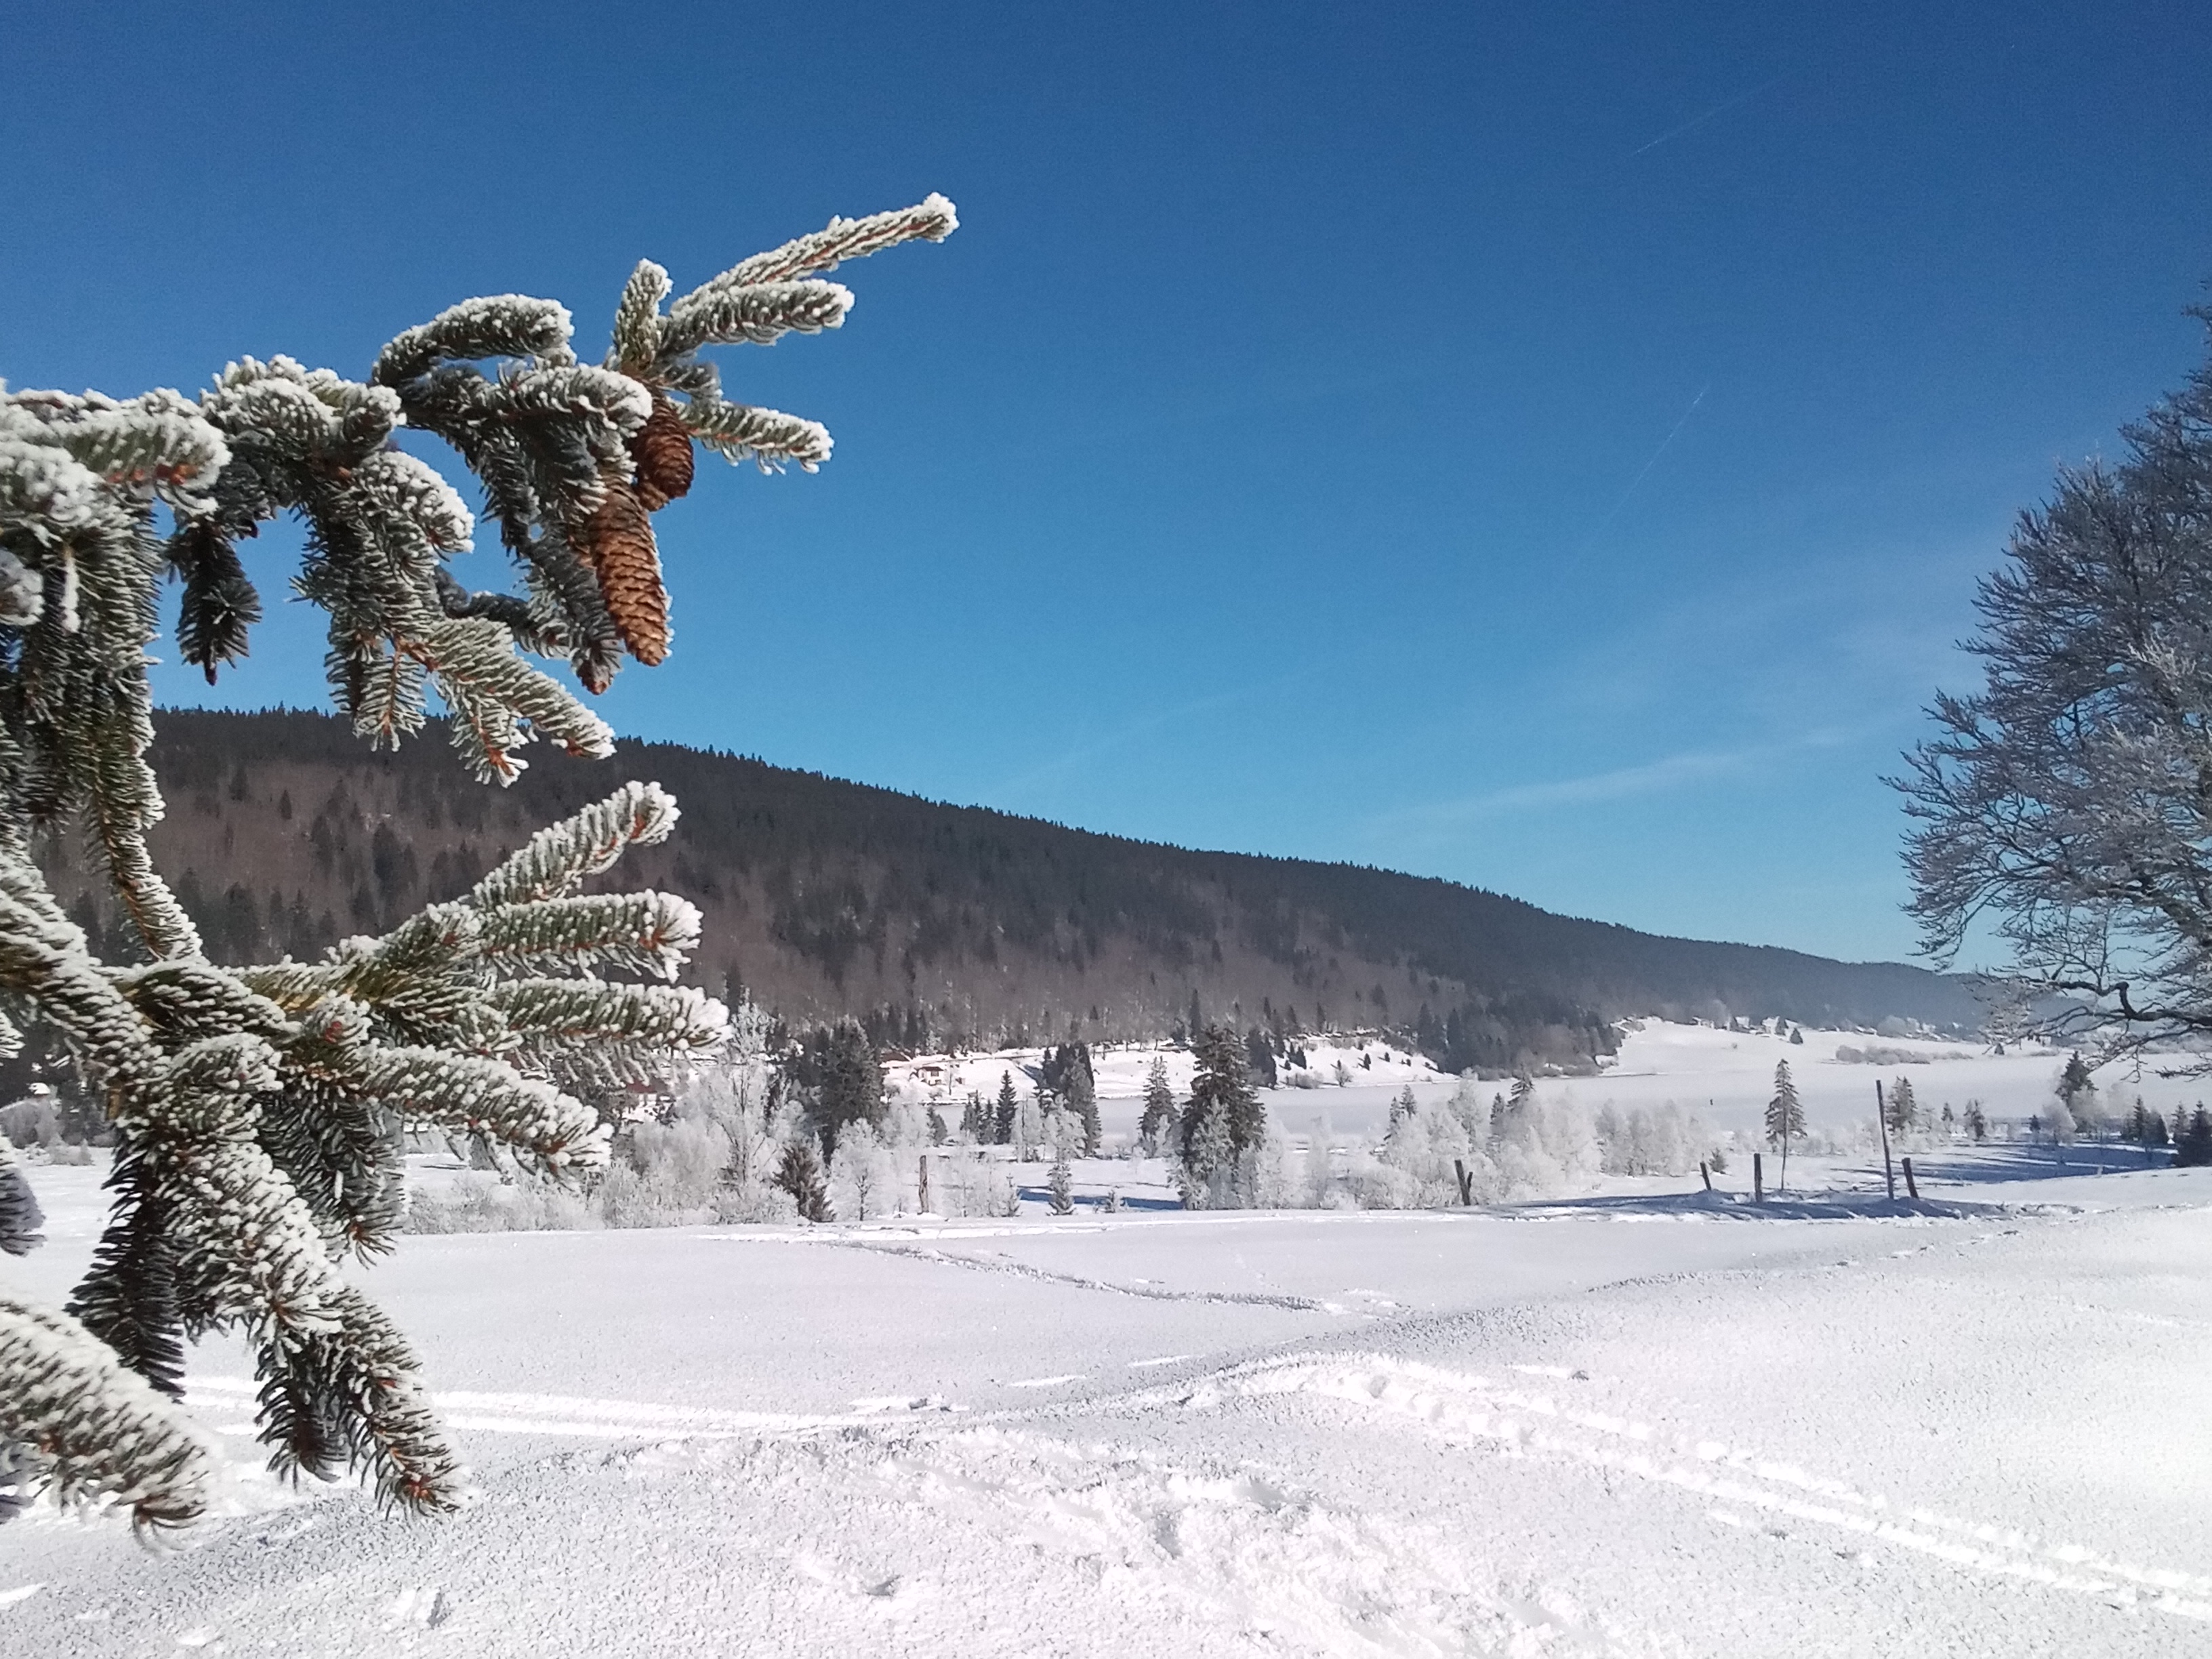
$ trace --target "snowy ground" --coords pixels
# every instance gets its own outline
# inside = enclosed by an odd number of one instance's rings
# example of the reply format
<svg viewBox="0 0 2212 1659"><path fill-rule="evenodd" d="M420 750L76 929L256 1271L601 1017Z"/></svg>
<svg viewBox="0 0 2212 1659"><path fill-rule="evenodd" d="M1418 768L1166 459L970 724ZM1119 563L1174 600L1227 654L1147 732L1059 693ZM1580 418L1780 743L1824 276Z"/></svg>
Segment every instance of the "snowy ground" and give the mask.
<svg viewBox="0 0 2212 1659"><path fill-rule="evenodd" d="M230 1513L174 1555L149 1554L112 1524L40 1515L0 1530L0 1653L33 1655L397 1655L1680 1654L2187 1654L2212 1648L2212 1431L2201 1404L2212 1340L2212 1170L2112 1171L2002 1150L1929 1162L1929 1213L1880 1215L1862 1167L1821 1203L1770 1212L1655 1180L1520 1213L1139 1214L802 1231L730 1229L409 1237L368 1282L416 1340L482 1496L464 1516L438 1524L383 1520L353 1491L284 1492L254 1473L242 1361L219 1346L194 1357L191 1404L239 1462ZM54 1243L0 1274L58 1297L89 1254L98 1170L36 1170Z"/></svg>

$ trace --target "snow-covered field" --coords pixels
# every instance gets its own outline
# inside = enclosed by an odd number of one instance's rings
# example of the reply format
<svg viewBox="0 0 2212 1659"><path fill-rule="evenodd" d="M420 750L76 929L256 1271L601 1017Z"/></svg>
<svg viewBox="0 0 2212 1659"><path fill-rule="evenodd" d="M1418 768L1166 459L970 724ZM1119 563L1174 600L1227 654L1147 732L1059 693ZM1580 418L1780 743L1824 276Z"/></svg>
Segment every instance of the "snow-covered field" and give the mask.
<svg viewBox="0 0 2212 1659"><path fill-rule="evenodd" d="M1804 1029L1802 1045L1767 1034L1653 1020L1629 1031L1605 1068L1592 1077L1540 1077L1540 1091L1597 1111L1610 1104L1622 1113L1671 1103L1698 1114L1710 1129L1754 1140L1778 1060L1789 1060L1812 1129L1840 1139L1874 1135L1875 1083L1907 1077L1930 1118L1978 1101L1989 1118L2013 1125L2049 1112L2064 1052L2030 1048L1997 1055L1974 1043ZM1292 1137L1304 1138L1319 1121L1338 1142L1380 1139L1393 1098L1410 1084L1418 1098L1448 1096L1459 1082L1401 1046L1377 1039L1364 1045L1315 1042L1309 1047L1313 1075L1330 1078L1343 1061L1350 1083L1263 1090L1270 1115ZM950 1119L970 1088L990 1099L1006 1073L1025 1091L1022 1066L1037 1064L1041 1050L959 1057L927 1056L887 1066L887 1076L915 1098L944 1102ZM1188 1091L1193 1064L1188 1051L1133 1047L1095 1050L1102 1121L1109 1143L1133 1140L1146 1069L1159 1053L1178 1092ZM2142 1100L2170 1119L2174 1107L2212 1099L2212 1079L2161 1078L2154 1060L2099 1069L2094 1079L2106 1102ZM1915 1062L1870 1064L1837 1059L1839 1049L1920 1055ZM1511 1086L1503 1080L1483 1087L1504 1092Z"/></svg>
<svg viewBox="0 0 2212 1659"><path fill-rule="evenodd" d="M193 1358L191 1405L235 1459L227 1512L173 1554L147 1553L112 1522L40 1512L0 1531L0 1653L9 1655L934 1655L1145 1654L2174 1655L2212 1651L2211 1170L2142 1170L2128 1150L1999 1148L1923 1153L1924 1207L1890 1212L1865 1159L1792 1160L1791 1184L1832 1189L1820 1200L1767 1209L1660 1177L1613 1181L1598 1194L1502 1212L1133 1212L811 1230L732 1227L410 1237L367 1283L416 1340L480 1493L469 1512L442 1523L386 1520L351 1489L282 1489L257 1471L242 1357L215 1343ZM1562 1084L1591 1103L1706 1103L1720 1121L1763 1099L1774 1057L1795 1061L1816 1122L1870 1089L1876 1069L1698 1027L1638 1034L1611 1075ZM0 1276L59 1298L88 1257L100 1213L97 1168L34 1169L52 1243ZM2036 1110L2058 1062L2051 1056L1928 1061L1922 1097ZM1272 1107L1322 1096L1340 1133L1361 1127L1346 1102L1376 1088L1279 1092Z"/></svg>

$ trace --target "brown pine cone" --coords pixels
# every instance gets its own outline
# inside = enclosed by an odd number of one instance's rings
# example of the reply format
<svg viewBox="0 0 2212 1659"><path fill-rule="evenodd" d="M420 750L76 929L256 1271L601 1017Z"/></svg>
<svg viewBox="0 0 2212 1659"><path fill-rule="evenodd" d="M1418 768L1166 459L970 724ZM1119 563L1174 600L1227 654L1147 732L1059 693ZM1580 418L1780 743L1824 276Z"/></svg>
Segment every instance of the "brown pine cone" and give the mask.
<svg viewBox="0 0 2212 1659"><path fill-rule="evenodd" d="M657 511L669 501L686 495L693 482L695 460L691 436L666 394L654 390L651 416L628 445L636 470L636 495L647 511Z"/></svg>
<svg viewBox="0 0 2212 1659"><path fill-rule="evenodd" d="M603 501L587 521L578 544L592 567L609 611L625 645L640 662L651 666L665 659L670 643L669 605L649 518L635 491L625 482L606 479Z"/></svg>

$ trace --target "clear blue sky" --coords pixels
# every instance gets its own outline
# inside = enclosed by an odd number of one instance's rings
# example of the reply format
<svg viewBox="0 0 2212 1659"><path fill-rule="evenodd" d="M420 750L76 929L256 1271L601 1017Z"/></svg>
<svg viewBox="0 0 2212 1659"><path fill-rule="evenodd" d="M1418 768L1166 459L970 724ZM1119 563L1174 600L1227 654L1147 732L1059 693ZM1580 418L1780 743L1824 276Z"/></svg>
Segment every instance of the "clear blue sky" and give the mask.
<svg viewBox="0 0 2212 1659"><path fill-rule="evenodd" d="M659 519L679 630L668 666L625 672L603 708L618 729L1141 837L1409 868L1645 928L1874 957L1905 953L1896 804L1881 785L1936 684L1964 684L1971 585L2059 461L2085 457L2197 360L2201 334L2181 313L2212 273L2212 27L2202 3L1474 6L1297 5L878 6L818 8L475 6L8 6L0 60L0 373L16 386L198 388L229 356L284 352L358 376L384 338L466 295L514 289L563 299L594 353L624 274L649 254L685 286L788 234L942 191L959 204L958 235L847 268L860 301L843 332L724 354L731 394L825 420L838 452L818 477L702 467L701 488ZM237 705L320 700L319 617L276 603L252 663L211 696ZM272 602L297 540L268 532L254 558ZM489 537L457 569L477 586L503 579ZM165 666L164 698L208 701L204 684Z"/></svg>

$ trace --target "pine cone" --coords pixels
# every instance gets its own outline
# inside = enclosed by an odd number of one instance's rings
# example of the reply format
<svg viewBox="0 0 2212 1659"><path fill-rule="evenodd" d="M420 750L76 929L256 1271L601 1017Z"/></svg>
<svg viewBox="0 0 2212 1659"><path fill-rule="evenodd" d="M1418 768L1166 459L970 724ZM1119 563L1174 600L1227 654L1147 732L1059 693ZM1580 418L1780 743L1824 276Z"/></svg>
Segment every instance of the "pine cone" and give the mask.
<svg viewBox="0 0 2212 1659"><path fill-rule="evenodd" d="M651 416L628 446L636 469L635 492L647 511L657 511L669 501L686 495L693 482L695 460L691 436L666 394L654 390Z"/></svg>
<svg viewBox="0 0 2212 1659"><path fill-rule="evenodd" d="M641 663L653 666L665 659L670 641L669 607L650 520L635 491L625 482L606 479L603 501L586 522L579 543L594 571L609 611L625 645Z"/></svg>

